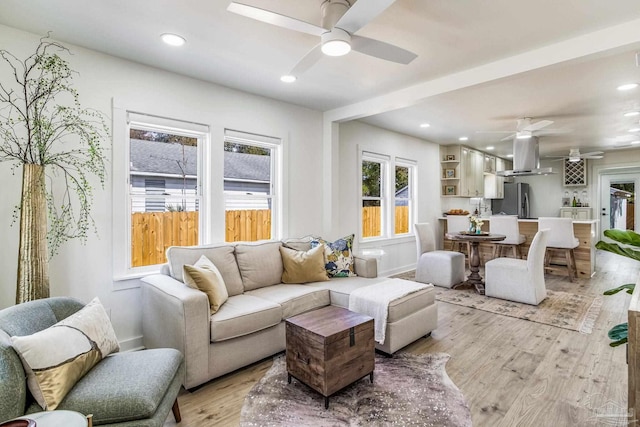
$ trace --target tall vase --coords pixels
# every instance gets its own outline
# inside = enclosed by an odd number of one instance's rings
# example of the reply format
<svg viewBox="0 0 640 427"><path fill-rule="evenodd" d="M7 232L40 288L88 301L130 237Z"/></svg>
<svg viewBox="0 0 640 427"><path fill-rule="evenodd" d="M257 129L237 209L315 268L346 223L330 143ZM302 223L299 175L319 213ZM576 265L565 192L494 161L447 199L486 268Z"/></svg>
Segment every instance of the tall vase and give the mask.
<svg viewBox="0 0 640 427"><path fill-rule="evenodd" d="M20 230L16 300L16 304L28 301L49 297L50 293L49 289L47 231L47 213L45 173L45 167L37 164L23 164L23 170L22 189L20 215Z"/></svg>

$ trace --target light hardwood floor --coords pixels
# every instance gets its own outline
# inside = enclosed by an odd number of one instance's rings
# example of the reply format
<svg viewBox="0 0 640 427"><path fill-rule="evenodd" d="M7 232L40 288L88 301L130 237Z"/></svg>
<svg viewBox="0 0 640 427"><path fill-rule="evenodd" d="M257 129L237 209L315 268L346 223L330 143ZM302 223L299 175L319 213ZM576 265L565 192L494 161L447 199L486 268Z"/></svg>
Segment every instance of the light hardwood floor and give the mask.
<svg viewBox="0 0 640 427"><path fill-rule="evenodd" d="M627 382L626 347L611 348L608 344L607 331L616 324L626 321L626 310L631 295L621 294L604 298L602 310L590 335L446 303L439 302L439 325L429 338L423 338L401 350L416 354L428 352L446 352L452 356L446 367L451 379L463 392L471 408L473 425L477 427L512 426L626 426ZM244 397L270 367L272 362L265 360L210 382L191 393L184 391L178 396L183 420L177 425L170 413L165 426L237 426ZM561 276L546 275L547 288L568 292L600 294L605 290L626 283L635 283L640 269L640 263L618 256L598 251L596 276L590 279L577 279L573 284Z"/></svg>

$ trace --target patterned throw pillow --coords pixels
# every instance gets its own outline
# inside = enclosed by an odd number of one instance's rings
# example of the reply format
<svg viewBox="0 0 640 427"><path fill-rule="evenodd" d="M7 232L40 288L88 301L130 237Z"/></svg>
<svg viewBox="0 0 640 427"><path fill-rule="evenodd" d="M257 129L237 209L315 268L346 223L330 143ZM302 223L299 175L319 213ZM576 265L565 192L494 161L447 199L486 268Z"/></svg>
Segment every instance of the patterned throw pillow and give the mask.
<svg viewBox="0 0 640 427"><path fill-rule="evenodd" d="M26 372L28 388L39 405L46 410L55 410L75 384L101 360L109 354L119 350L118 342L108 317L98 298L94 298L91 302L77 312L48 328L28 336L11 336L13 348L18 352Z"/></svg>
<svg viewBox="0 0 640 427"><path fill-rule="evenodd" d="M356 276L354 266L354 260L352 251L353 247L354 234L351 234L335 241L336 242L328 242L322 239L312 240L311 246L315 247L321 244L325 244L325 267L330 277L351 277Z"/></svg>

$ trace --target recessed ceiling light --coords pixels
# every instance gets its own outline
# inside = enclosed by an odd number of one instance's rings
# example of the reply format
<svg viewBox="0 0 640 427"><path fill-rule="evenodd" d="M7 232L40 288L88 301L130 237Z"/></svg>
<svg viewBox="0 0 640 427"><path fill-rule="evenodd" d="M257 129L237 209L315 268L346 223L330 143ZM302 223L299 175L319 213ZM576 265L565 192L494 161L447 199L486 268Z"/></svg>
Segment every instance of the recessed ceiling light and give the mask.
<svg viewBox="0 0 640 427"><path fill-rule="evenodd" d="M296 76L290 75L284 75L280 77L280 79L282 82L289 83L295 82L297 80Z"/></svg>
<svg viewBox="0 0 640 427"><path fill-rule="evenodd" d="M617 90L621 91L625 91L634 89L638 87L638 83L627 83L629 84L624 84L617 87Z"/></svg>
<svg viewBox="0 0 640 427"><path fill-rule="evenodd" d="M493 150L494 148L494 146L488 146L487 145L486 150Z"/></svg>
<svg viewBox="0 0 640 427"><path fill-rule="evenodd" d="M185 44L186 40L181 36L174 34L169 33L165 33L161 35L161 39L167 44L173 46L181 46Z"/></svg>
<svg viewBox="0 0 640 427"><path fill-rule="evenodd" d="M637 141L632 141L631 144L634 145L640 144L640 140L635 140Z"/></svg>
<svg viewBox="0 0 640 427"><path fill-rule="evenodd" d="M422 128L426 128L430 127L430 124L428 123L424 123L420 124L421 129Z"/></svg>
<svg viewBox="0 0 640 427"><path fill-rule="evenodd" d="M512 158L513 158L513 154L509 154L505 157Z"/></svg>
<svg viewBox="0 0 640 427"><path fill-rule="evenodd" d="M459 137L459 141L468 141L469 138L465 136L461 137Z"/></svg>
<svg viewBox="0 0 640 427"><path fill-rule="evenodd" d="M627 131L629 132L640 132L640 128L632 128Z"/></svg>
<svg viewBox="0 0 640 427"><path fill-rule="evenodd" d="M623 114L625 115L623 116L627 117L631 117L640 115L640 111L631 111Z"/></svg>

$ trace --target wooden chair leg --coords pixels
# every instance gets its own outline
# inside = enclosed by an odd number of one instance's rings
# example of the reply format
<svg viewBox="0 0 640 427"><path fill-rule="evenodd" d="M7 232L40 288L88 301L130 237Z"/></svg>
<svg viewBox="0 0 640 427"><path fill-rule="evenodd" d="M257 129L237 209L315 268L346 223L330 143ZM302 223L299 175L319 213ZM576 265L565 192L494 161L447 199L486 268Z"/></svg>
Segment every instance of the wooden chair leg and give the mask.
<svg viewBox="0 0 640 427"><path fill-rule="evenodd" d="M181 416L178 401L177 397L173 405L172 410L175 420L177 423L181 422Z"/></svg>
<svg viewBox="0 0 640 427"><path fill-rule="evenodd" d="M497 258L497 254L499 245L498 244L494 244L493 253L492 258L495 259Z"/></svg>
<svg viewBox="0 0 640 427"><path fill-rule="evenodd" d="M571 248L570 253L571 258L575 276L577 279L578 275L577 266L575 258L575 254L574 249L572 249Z"/></svg>
<svg viewBox="0 0 640 427"><path fill-rule="evenodd" d="M513 251L513 254L514 258L520 258L517 255L517 247L516 245L512 245L511 247Z"/></svg>
<svg viewBox="0 0 640 427"><path fill-rule="evenodd" d="M516 255L516 256L518 259L522 259L521 251L520 249L520 245L515 245L514 248Z"/></svg>

